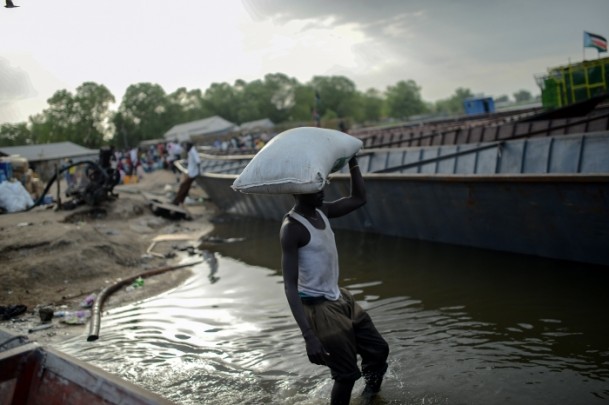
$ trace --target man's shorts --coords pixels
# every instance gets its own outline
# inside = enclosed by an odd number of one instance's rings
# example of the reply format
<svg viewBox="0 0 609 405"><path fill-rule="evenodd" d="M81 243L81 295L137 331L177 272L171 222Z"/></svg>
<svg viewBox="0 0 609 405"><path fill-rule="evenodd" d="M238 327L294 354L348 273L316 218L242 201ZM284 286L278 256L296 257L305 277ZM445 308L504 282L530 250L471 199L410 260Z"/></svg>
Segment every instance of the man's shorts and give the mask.
<svg viewBox="0 0 609 405"><path fill-rule="evenodd" d="M326 364L330 368L333 379L340 381L355 381L361 377L361 373L357 363L357 354L362 356L362 372L367 373L385 370L389 350L386 342L375 327L369 315L355 301L350 292L341 288L341 297L335 301L321 299L309 300L303 300L304 309L310 325L326 350L330 354L326 359Z"/></svg>

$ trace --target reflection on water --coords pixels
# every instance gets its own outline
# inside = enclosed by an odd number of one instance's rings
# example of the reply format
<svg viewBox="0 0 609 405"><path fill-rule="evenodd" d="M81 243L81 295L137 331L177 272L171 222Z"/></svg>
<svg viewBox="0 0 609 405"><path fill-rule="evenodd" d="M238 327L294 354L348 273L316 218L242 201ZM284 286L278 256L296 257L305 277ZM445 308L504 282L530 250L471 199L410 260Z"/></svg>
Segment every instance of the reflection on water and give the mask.
<svg viewBox="0 0 609 405"><path fill-rule="evenodd" d="M607 403L609 399L609 322L607 284L609 272L607 268L433 244L379 236L337 231L336 236L340 255L342 283L371 314L377 326L391 346L390 367L378 404L582 404ZM110 311L103 319L99 341L89 342L83 337L64 343L60 349L137 383L180 404L327 404L331 387L327 370L307 362L302 339L283 296L277 223L244 219L216 224L214 239L245 238L235 243L207 243L202 246L206 262L195 268L195 276L182 286L159 297ZM354 404L363 384L360 380L354 390Z"/></svg>

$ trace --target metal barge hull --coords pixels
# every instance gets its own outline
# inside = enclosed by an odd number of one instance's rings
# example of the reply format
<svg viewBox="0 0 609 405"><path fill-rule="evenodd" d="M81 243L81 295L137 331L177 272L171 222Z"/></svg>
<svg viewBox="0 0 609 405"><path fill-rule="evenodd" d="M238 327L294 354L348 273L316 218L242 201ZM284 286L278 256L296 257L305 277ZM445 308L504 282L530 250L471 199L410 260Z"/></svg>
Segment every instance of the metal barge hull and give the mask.
<svg viewBox="0 0 609 405"><path fill-rule="evenodd" d="M365 175L368 202L364 207L344 217L331 219L334 228L376 233L421 240L526 254L550 258L605 265L609 265L609 175L584 176L518 176L500 175L484 177L477 176L379 175ZM245 194L235 192L230 187L236 176L207 173L200 179L212 200L227 213L280 221L293 204L293 197ZM349 178L344 175L333 176L331 184L326 188L326 199L331 200L349 193Z"/></svg>
<svg viewBox="0 0 609 405"><path fill-rule="evenodd" d="M574 135L491 143L418 148L393 148L364 151L359 158L367 189L368 201L364 207L344 217L331 219L334 228L376 233L421 240L533 255L542 257L605 265L609 264L609 133ZM215 162L208 161L197 181L221 210L233 214L280 221L293 204L293 196L245 194L231 190L231 185L248 160L235 159ZM349 194L349 176L345 172L331 175L331 182L325 189L327 201Z"/></svg>

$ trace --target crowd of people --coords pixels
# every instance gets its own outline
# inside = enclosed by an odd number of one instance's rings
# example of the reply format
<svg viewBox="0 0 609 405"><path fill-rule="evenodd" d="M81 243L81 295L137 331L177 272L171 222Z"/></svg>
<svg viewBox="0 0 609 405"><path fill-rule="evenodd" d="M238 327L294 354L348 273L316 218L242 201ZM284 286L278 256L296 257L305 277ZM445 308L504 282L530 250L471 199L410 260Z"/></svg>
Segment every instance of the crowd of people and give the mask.
<svg viewBox="0 0 609 405"><path fill-rule="evenodd" d="M189 166L194 166L191 162L189 151L193 145L189 142L180 142L176 140L171 140L153 143L149 143L129 148L118 149L113 145L103 147L106 151L106 161L102 169L116 171L117 175L117 184L130 184L139 182L148 173L158 170L170 170L176 175L176 182L186 181L186 183L192 183L194 176L190 168L185 180L181 172L175 166L174 162L184 159L189 159ZM254 131L227 137L219 138L211 145L210 152L218 154L247 153L254 153L262 149L265 145L276 134L263 131ZM62 161L62 176L67 185L67 189L77 189L87 177L85 165L67 158ZM187 194L190 184L184 184L182 194ZM180 204L183 202L179 199L175 203ZM194 154L198 150L192 147Z"/></svg>
<svg viewBox="0 0 609 405"><path fill-rule="evenodd" d="M117 168L121 174L121 182L130 181L136 181L146 174L159 169L172 170L175 174L179 174L174 164L175 161L188 158L188 143L181 143L175 140L146 146L114 151ZM267 142L271 139L274 134L267 134L265 131L260 133L248 133L222 140L218 139L212 145L216 152L221 153L248 152L261 150Z"/></svg>
<svg viewBox="0 0 609 405"><path fill-rule="evenodd" d="M158 170L172 170L176 175L176 179L179 179L180 174L173 162L187 157L185 146L176 141L168 141L149 145L122 149L117 149L112 145L104 147L108 152L108 162L98 162L109 169L116 169L120 176L119 184L135 183L141 180L146 174ZM67 158L62 163L63 177L67 184L68 188L73 187L77 187L80 183L83 177L85 177L86 165L80 164L75 164L71 159Z"/></svg>
<svg viewBox="0 0 609 405"><path fill-rule="evenodd" d="M150 173L157 170L171 170L178 175L178 171L175 167L174 162L186 157L184 148L178 141L170 141L168 142L162 142L150 145L120 150L113 150L114 158L112 164L119 171L121 179L121 183L136 182L140 180L146 173Z"/></svg>
<svg viewBox="0 0 609 405"><path fill-rule="evenodd" d="M266 143L275 135L273 134L269 134L265 132L257 133L248 132L239 136L234 136L229 139L219 140L221 139L216 139L213 144L214 149L219 153L226 154L244 152L255 152L263 148Z"/></svg>

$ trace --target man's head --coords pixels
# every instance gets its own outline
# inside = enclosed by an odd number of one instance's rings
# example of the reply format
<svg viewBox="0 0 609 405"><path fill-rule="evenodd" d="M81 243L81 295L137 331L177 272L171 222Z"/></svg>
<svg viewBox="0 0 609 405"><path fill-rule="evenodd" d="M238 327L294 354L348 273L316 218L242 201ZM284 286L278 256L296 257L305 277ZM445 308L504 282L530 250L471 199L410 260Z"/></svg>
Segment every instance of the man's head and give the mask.
<svg viewBox="0 0 609 405"><path fill-rule="evenodd" d="M302 205L305 206L317 208L321 207L323 205L324 197L324 191L322 190L316 193L304 194L295 194L294 196L297 202Z"/></svg>

